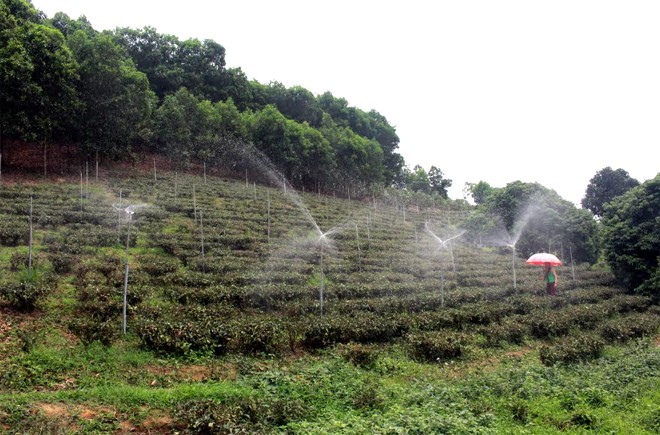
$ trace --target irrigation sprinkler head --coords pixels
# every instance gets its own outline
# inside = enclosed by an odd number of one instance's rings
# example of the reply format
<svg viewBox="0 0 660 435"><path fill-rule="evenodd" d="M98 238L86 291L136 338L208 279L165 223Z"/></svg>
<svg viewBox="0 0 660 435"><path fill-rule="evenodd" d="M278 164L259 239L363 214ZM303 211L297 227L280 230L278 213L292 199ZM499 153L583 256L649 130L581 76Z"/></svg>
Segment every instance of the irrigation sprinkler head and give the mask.
<svg viewBox="0 0 660 435"><path fill-rule="evenodd" d="M445 240L442 239L438 236L432 231L430 229L428 225L428 222L425 222L425 231L429 233L440 245L441 248L446 248L448 243L448 242L461 236L466 232L466 230L462 230L458 233L450 237Z"/></svg>

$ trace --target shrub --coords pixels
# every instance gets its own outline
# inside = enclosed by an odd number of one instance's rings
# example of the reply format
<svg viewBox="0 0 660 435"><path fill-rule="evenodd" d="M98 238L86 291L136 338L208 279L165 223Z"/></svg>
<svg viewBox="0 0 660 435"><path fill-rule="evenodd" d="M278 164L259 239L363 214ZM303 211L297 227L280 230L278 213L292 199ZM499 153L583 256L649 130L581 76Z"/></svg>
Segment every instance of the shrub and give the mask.
<svg viewBox="0 0 660 435"><path fill-rule="evenodd" d="M413 358L419 361L426 362L433 362L461 357L465 353L467 345L472 341L466 334L454 332L421 332L408 335L406 339L410 351Z"/></svg>
<svg viewBox="0 0 660 435"><path fill-rule="evenodd" d="M94 317L75 317L69 321L68 327L69 331L77 337L83 345L88 346L97 341L105 346L109 346L118 338L120 330L119 322L112 319L105 319Z"/></svg>
<svg viewBox="0 0 660 435"><path fill-rule="evenodd" d="M486 338L489 345L496 346L504 342L514 344L523 344L529 332L529 326L526 322L526 317L518 315L515 315L505 318L496 324L491 324L481 329L482 333Z"/></svg>
<svg viewBox="0 0 660 435"><path fill-rule="evenodd" d="M299 399L272 397L274 398L230 397L220 401L212 399L193 399L180 402L176 404L174 411L177 426L181 427L186 433L197 434L229 434L252 433L268 433L273 426L284 426L290 422L302 419L310 412L307 405Z"/></svg>
<svg viewBox="0 0 660 435"><path fill-rule="evenodd" d="M639 314L631 316L613 319L601 326L600 331L600 335L609 342L625 342L632 339L654 334L658 329L660 322L659 318L655 315L649 314Z"/></svg>
<svg viewBox="0 0 660 435"><path fill-rule="evenodd" d="M348 343L340 348L340 353L345 360L359 367L365 368L369 368L373 367L378 357L378 352L372 347L357 343Z"/></svg>
<svg viewBox="0 0 660 435"><path fill-rule="evenodd" d="M171 311L167 311L160 309L144 309L139 318L135 319L135 329L143 344L146 348L162 353L180 355L187 354L193 351L210 352L216 355L221 355L227 352L229 342L232 337L232 331L226 321L228 314L218 309L207 309L197 306L180 307Z"/></svg>
<svg viewBox="0 0 660 435"><path fill-rule="evenodd" d="M23 252L14 252L10 258L10 270L15 272L24 269L28 268L28 254Z"/></svg>
<svg viewBox="0 0 660 435"><path fill-rule="evenodd" d="M542 339L563 336L567 334L573 325L573 319L569 316L562 312L552 311L538 311L528 316L531 333L534 337Z"/></svg>
<svg viewBox="0 0 660 435"><path fill-rule="evenodd" d="M595 335L581 335L579 336L572 336L566 337L562 340L549 345L543 345L539 350L541 362L547 366L551 366L560 363L568 364L587 361L601 356L604 346L604 341Z"/></svg>
<svg viewBox="0 0 660 435"><path fill-rule="evenodd" d="M4 218L0 222L0 245L14 247L21 245L26 245L29 241L29 229L27 224L23 222L14 220L8 220Z"/></svg>
<svg viewBox="0 0 660 435"><path fill-rule="evenodd" d="M230 345L231 349L237 352L245 354L275 354L281 352L285 343L284 328L281 320L270 316L238 320L231 323L229 327L232 335Z"/></svg>
<svg viewBox="0 0 660 435"><path fill-rule="evenodd" d="M50 292L49 279L48 275L33 269L32 271L26 270L21 273L18 282L8 283L0 288L0 296L4 297L14 309L21 311L31 311L35 309L37 304Z"/></svg>
<svg viewBox="0 0 660 435"><path fill-rule="evenodd" d="M68 253L63 252L56 254L50 254L49 258L54 271L58 274L64 274L69 273L73 269L74 261L74 256Z"/></svg>

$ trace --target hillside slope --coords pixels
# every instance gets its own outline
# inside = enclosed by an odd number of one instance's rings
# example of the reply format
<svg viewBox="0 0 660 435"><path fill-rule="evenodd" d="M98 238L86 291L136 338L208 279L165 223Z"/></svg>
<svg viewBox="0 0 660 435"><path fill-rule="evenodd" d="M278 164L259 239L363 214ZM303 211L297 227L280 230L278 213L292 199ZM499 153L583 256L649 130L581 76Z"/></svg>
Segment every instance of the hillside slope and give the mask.
<svg viewBox="0 0 660 435"><path fill-rule="evenodd" d="M657 333L659 309L646 297L629 295L612 285L609 273L580 265L559 267L559 297L545 297L540 269L516 259L514 272L510 250L464 244L460 236L443 248L426 228L445 238L458 234L467 211L441 207L401 206L395 199L350 200L293 191L290 186L265 187L253 183L170 173L121 173L105 172L99 182L2 184L0 191L0 253L1 285L0 360L7 369L0 376L0 424L8 430L40 430L165 433L180 431L195 433L271 432L338 433L341 422L352 421L356 429L345 433L389 433L387 426L407 433L426 422L431 430L486 433L535 421L557 431L596 423L574 423L587 411L558 404L565 415L552 422L535 405L551 394L540 379L593 363L592 373L602 373L631 358L650 367L659 361L657 347L640 344ZM469 402L458 400L466 386L458 383L440 399L438 380L502 383L470 368L523 360L525 370L538 370L538 398L529 392L514 405L501 403L506 393L493 398L492 407L478 407L484 397L472 390ZM593 420L612 429L630 416L631 409L621 409L604 418L621 386L617 384L601 394L603 404L591 406ZM658 372L642 372L634 398L642 402L657 397ZM633 423L643 431L657 423L657 409L651 407ZM423 402L411 397L424 384ZM410 416L404 419L400 406L408 406Z"/></svg>

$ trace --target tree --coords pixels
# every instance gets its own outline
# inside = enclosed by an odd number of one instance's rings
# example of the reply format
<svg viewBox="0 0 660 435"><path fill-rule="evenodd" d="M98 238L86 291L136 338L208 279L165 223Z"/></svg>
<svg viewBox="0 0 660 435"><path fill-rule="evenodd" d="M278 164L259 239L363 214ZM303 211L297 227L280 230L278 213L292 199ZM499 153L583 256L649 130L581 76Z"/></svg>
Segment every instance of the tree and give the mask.
<svg viewBox="0 0 660 435"><path fill-rule="evenodd" d="M131 149L134 143L149 141L151 131L149 124L155 103L155 97L149 86L148 78L136 69L133 63L109 35L101 33L91 34L83 30L78 30L69 37L68 42L80 66L79 93L82 105L78 119L78 138L83 150L98 152L113 157L117 157Z"/></svg>
<svg viewBox="0 0 660 435"><path fill-rule="evenodd" d="M571 203L561 198L554 192L537 183L526 183L515 181L500 189L494 190L483 204L479 206L483 214L491 218L495 224L486 224L480 221L479 226L484 229L491 228L490 234L485 235L486 240L491 239L499 244L515 242L516 250L525 256L541 251L572 249L574 261L594 263L598 257L599 248L598 227L588 211L580 211Z"/></svg>
<svg viewBox="0 0 660 435"><path fill-rule="evenodd" d="M68 15L62 12L57 12L52 18L48 20L53 27L57 29L66 37L68 37L79 30L87 32L91 37L99 32L94 30L91 24L84 15L75 20L71 19Z"/></svg>
<svg viewBox="0 0 660 435"><path fill-rule="evenodd" d="M78 105L75 84L77 77L77 64L66 44L64 36L57 30L44 24L43 15L28 2L21 0L6 0L0 3L0 90L0 132L20 139L48 141L67 134L73 110Z"/></svg>
<svg viewBox="0 0 660 435"><path fill-rule="evenodd" d="M582 207L591 210L595 216L601 217L604 210L604 205L616 197L625 193L634 187L638 186L639 182L629 176L628 172L622 169L613 170L609 166L597 172L588 185L584 197L581 202Z"/></svg>
<svg viewBox="0 0 660 435"><path fill-rule="evenodd" d="M660 173L655 178L633 188L605 204L602 220L603 230L603 242L606 258L616 278L627 288L632 291L660 296L660 218Z"/></svg>
<svg viewBox="0 0 660 435"><path fill-rule="evenodd" d="M431 166L429 171L428 176L430 191L437 194L443 198L448 199L448 189L452 184L452 180L443 178L443 174L441 170L435 166Z"/></svg>
<svg viewBox="0 0 660 435"><path fill-rule="evenodd" d="M419 192L430 193L430 186L429 177L427 173L420 165L416 165L412 171L405 171L406 177L406 188L411 191L415 192Z"/></svg>
<svg viewBox="0 0 660 435"><path fill-rule="evenodd" d="M334 180L342 185L349 183L367 185L382 184L384 180L384 162L382 149L376 141L362 137L349 128L336 125L330 117L324 116L323 126L321 130L323 136L327 139L335 154L337 169L334 174Z"/></svg>
<svg viewBox="0 0 660 435"><path fill-rule="evenodd" d="M223 46L212 40L201 41L197 39L179 40L176 36L160 34L152 27L146 27L142 29L118 28L113 33L116 42L126 49L127 53L134 61L138 69L146 74L155 93L161 100L166 96L174 93L184 86L192 93L204 99L208 99L214 102L233 96L227 92L235 90L235 86L242 86L240 72L227 73L225 69L225 50ZM229 90L224 88L231 85Z"/></svg>
<svg viewBox="0 0 660 435"><path fill-rule="evenodd" d="M185 166L189 164L194 152L193 148L195 125L198 121L199 116L198 111L199 99L185 88L181 88L176 93L166 96L162 103L156 110L154 114L154 121L158 151L165 154L172 159L179 165Z"/></svg>
<svg viewBox="0 0 660 435"><path fill-rule="evenodd" d="M471 196L475 204L479 205L485 203L488 198L495 192L495 188L491 187L487 182L483 181L479 181L478 183L465 183L464 194Z"/></svg>

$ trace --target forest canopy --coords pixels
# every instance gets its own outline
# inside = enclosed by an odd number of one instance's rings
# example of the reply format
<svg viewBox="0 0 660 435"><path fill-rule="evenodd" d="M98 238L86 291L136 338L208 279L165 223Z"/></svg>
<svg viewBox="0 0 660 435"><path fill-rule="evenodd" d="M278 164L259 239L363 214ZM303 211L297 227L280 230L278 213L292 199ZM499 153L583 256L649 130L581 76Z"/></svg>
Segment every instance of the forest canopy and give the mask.
<svg viewBox="0 0 660 435"><path fill-rule="evenodd" d="M348 101L329 92L317 95L300 86L287 87L277 81L265 84L249 79L240 68L226 68L224 47L214 40L180 39L148 27L142 29L118 28L112 31L97 32L84 16L74 19L59 11L50 19L26 0L1 0L0 6L0 103L3 108L0 118L0 146L15 141L43 144L64 144L75 147L77 160L83 162L91 158L124 159L148 152L165 156L177 167L185 168L195 162L234 166L238 157L230 155L239 144L254 148L267 157L283 175L297 185L329 190L347 187L368 190L392 185L407 186L405 160L397 151L400 142L396 130L383 115L374 110L366 111L349 105ZM438 191L444 198L452 180L441 180L442 172L436 168L428 185L413 187L428 191Z"/></svg>

